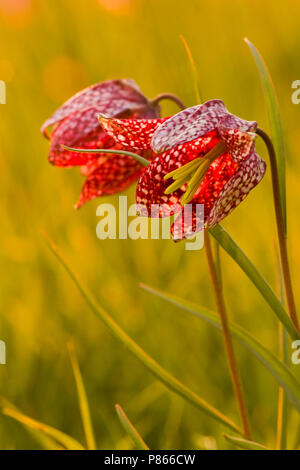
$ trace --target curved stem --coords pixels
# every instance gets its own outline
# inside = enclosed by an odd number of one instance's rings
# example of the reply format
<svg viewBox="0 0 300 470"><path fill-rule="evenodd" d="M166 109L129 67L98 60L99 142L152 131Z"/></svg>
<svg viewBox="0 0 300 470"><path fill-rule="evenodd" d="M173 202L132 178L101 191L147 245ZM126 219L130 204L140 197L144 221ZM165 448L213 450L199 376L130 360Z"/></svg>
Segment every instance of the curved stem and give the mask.
<svg viewBox="0 0 300 470"><path fill-rule="evenodd" d="M80 153L96 153L111 154L124 155L129 156L133 158L144 166L147 167L150 163L149 161L137 154L127 151L123 150L103 149L81 149L69 147L65 145L60 145L66 150L73 152Z"/></svg>
<svg viewBox="0 0 300 470"><path fill-rule="evenodd" d="M300 331L292 286L287 249L287 239L284 227L283 213L280 196L280 190L275 149L270 138L262 129L258 128L256 132L263 140L268 150L271 168L274 206L275 210L276 220L281 262L285 288L286 298L291 319L298 331Z"/></svg>
<svg viewBox="0 0 300 470"><path fill-rule="evenodd" d="M277 411L277 422L276 445L276 450L286 450L287 442L288 418L288 403L287 396L283 388L280 386L279 391ZM281 361L289 368L288 339L287 333L282 324L279 324L279 331L280 351Z"/></svg>
<svg viewBox="0 0 300 470"><path fill-rule="evenodd" d="M276 450L287 450L287 441L288 419L288 399L284 389L280 386L279 391L277 413L277 422L276 445ZM289 341L288 334L281 323L279 323L279 341L280 357L282 362L289 368ZM282 305L285 306L285 297L283 281L282 272L279 256L276 249L276 255L278 278L278 288Z"/></svg>
<svg viewBox="0 0 300 470"><path fill-rule="evenodd" d="M244 396L241 382L237 366L232 340L228 322L227 313L223 294L221 285L213 256L209 233L205 231L205 241L206 255L211 279L214 290L215 298L221 322L224 341L228 364L236 397L238 405L240 417L244 432L246 438L251 439L251 434L247 411Z"/></svg>
<svg viewBox="0 0 300 470"><path fill-rule="evenodd" d="M151 101L152 106L158 105L157 104L161 101L167 99L172 101L176 103L181 110L187 109L186 108L186 107L179 97L178 98L175 94L167 93L163 93L158 95Z"/></svg>

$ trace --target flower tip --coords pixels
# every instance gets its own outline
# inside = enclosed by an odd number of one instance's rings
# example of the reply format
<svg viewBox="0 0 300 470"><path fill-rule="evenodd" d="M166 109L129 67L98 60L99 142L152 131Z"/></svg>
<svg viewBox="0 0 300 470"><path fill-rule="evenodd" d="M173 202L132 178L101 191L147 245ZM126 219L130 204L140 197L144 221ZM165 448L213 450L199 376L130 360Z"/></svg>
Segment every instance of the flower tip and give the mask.
<svg viewBox="0 0 300 470"><path fill-rule="evenodd" d="M49 140L50 140L50 134L48 132L48 128L43 124L40 129L40 131L45 138Z"/></svg>
<svg viewBox="0 0 300 470"><path fill-rule="evenodd" d="M178 243L183 240L182 236L180 237L176 237L174 236L173 235L172 240L174 243Z"/></svg>
<svg viewBox="0 0 300 470"><path fill-rule="evenodd" d="M87 152L87 150L85 149L76 149L72 147L70 147L64 144L60 144L60 148L64 150L66 150L72 152Z"/></svg>
<svg viewBox="0 0 300 470"><path fill-rule="evenodd" d="M68 146L64 144L60 144L59 147L60 145L61 150L74 151L77 149L72 149L74 148Z"/></svg>
<svg viewBox="0 0 300 470"><path fill-rule="evenodd" d="M98 113L97 115L97 119L98 119L100 123L104 121L108 121L110 119L108 115L107 117L107 115Z"/></svg>
<svg viewBox="0 0 300 470"><path fill-rule="evenodd" d="M74 206L74 209L79 210L82 206L84 203L81 198L82 197L80 197L77 202Z"/></svg>

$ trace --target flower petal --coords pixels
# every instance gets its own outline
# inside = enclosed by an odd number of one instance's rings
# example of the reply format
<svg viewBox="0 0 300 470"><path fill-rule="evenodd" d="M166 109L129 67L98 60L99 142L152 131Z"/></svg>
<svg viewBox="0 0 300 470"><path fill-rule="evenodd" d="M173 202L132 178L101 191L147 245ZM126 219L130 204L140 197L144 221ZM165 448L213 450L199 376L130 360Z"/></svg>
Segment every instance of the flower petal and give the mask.
<svg viewBox="0 0 300 470"><path fill-rule="evenodd" d="M141 177L138 184L136 194L136 203L145 205L149 214L151 210L151 205L157 204L161 206L157 216L163 217L169 214L169 206L179 203L180 198L183 194L185 189L185 185L169 195L164 194L167 187L172 184L172 180L165 181L163 177L175 169L184 165L190 161L200 156L203 156L213 148L219 141L218 134L214 131L205 136L174 148L165 152L159 156L146 168Z"/></svg>
<svg viewBox="0 0 300 470"><path fill-rule="evenodd" d="M225 135L225 130L238 130L243 133L252 132L256 130L257 123L253 121L247 121L239 118L228 112L222 100L212 100L200 105L185 109L169 119L156 130L153 136L151 144L155 152L165 151L171 148L190 141L204 135L208 132L216 129L220 132L220 136Z"/></svg>
<svg viewBox="0 0 300 470"><path fill-rule="evenodd" d="M123 119L111 118L104 115L99 115L98 118L105 132L124 147L128 147L134 150L145 149L151 149L151 139L154 133L159 126L169 118L151 119Z"/></svg>
<svg viewBox="0 0 300 470"><path fill-rule="evenodd" d="M192 209L192 213L189 217L185 216L182 221L179 216L175 221L171 231L173 239L180 238L180 233L182 233L184 238L188 238L200 231L204 229L203 214L197 207L203 207L204 211L204 222L207 219L222 189L239 168L239 164L232 159L230 154L226 153L217 158L209 167L205 175L204 179L190 203L185 205L185 213L187 208Z"/></svg>
<svg viewBox="0 0 300 470"><path fill-rule="evenodd" d="M247 195L261 180L265 174L266 166L265 162L261 159L257 153L253 150L249 156L240 164L239 168L227 182L219 194L209 214L206 218L206 225L208 228L212 228L231 212L236 207L244 200Z"/></svg>
<svg viewBox="0 0 300 470"><path fill-rule="evenodd" d="M88 174L79 199L75 207L79 208L88 201L97 197L114 194L122 191L129 187L139 176L144 167L134 159L125 155L111 155L104 161L100 158L100 164Z"/></svg>
<svg viewBox="0 0 300 470"><path fill-rule="evenodd" d="M74 119L73 115L65 119L57 125L52 134L49 155L49 161L53 164L57 166L71 167L77 165L84 165L90 160L95 161L99 156L99 154L91 153L77 153L69 151L63 148L61 144L73 147L94 149L101 148L111 148L116 144L111 137L107 136L96 119L95 113L93 108L82 111L80 120ZM92 126L89 125L92 120Z"/></svg>
<svg viewBox="0 0 300 470"><path fill-rule="evenodd" d="M195 139L204 135L216 128L221 117L225 116L228 112L222 100L212 100L203 104L188 108L178 113L169 119L157 129L153 136L151 144L154 151L157 152L162 152Z"/></svg>
<svg viewBox="0 0 300 470"><path fill-rule="evenodd" d="M255 132L258 124L254 121L247 121L243 120L238 117L228 113L222 118L218 124L218 129L220 136L227 146L228 150L235 161L239 161L244 159L248 156L251 151L254 144L254 140L256 136Z"/></svg>
<svg viewBox="0 0 300 470"><path fill-rule="evenodd" d="M111 80L96 84L81 91L71 98L54 113L43 125L41 129L42 133L47 137L47 129L54 124L56 124L71 115L76 115L76 119L80 121L82 112L89 108L93 108L95 117L97 113L103 113L112 116L116 116L127 113L130 115L135 112L144 117L155 118L159 116L159 107L154 108L140 90L133 80ZM93 128L85 132L89 133ZM96 120L94 127L98 124Z"/></svg>
<svg viewBox="0 0 300 470"><path fill-rule="evenodd" d="M174 241L179 241L188 238L192 237L196 234L204 229L204 205L195 203L191 202L193 203L185 204L181 212L176 218L171 228L171 234Z"/></svg>
<svg viewBox="0 0 300 470"><path fill-rule="evenodd" d="M226 144L227 149L234 161L240 161L246 159L249 155L254 147L256 134L252 132L243 132L235 128L227 128L219 127L219 132L222 139Z"/></svg>

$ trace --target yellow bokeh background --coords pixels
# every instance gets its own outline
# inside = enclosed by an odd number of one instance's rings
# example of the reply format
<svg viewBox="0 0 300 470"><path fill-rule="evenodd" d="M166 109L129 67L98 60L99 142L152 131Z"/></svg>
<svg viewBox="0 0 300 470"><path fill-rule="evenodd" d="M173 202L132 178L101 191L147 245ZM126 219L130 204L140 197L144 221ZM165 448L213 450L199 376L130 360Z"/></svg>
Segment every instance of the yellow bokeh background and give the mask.
<svg viewBox="0 0 300 470"><path fill-rule="evenodd" d="M140 345L178 378L234 420L239 421L220 334L200 321L143 291L138 284L143 282L215 309L204 252L186 251L183 245L161 240L98 240L96 236L96 210L99 200L94 200L77 212L73 208L84 180L77 169L67 170L52 167L47 160L48 144L39 133L42 122L71 95L90 84L113 78L134 78L147 96L152 97L164 91L178 94L187 105L195 104L193 85L187 60L179 35L183 34L191 47L199 72L204 99L221 98L230 111L248 120L256 120L262 128L269 130L260 81L252 56L243 39L247 37L258 47L268 64L277 91L286 145L289 250L297 303L299 307L300 257L299 181L300 165L298 156L300 107L291 102L292 82L300 78L300 5L298 1L240 0L130 0L0 0L0 79L7 83L7 105L0 105L0 257L0 338L7 344L7 365L0 365L0 393L28 415L58 428L84 442L74 381L66 346L70 340L74 343L88 394L98 447L104 449L130 449L133 445L124 434L114 410L115 402L122 405L150 447L157 449L229 448L222 436L224 428L165 389L108 332L89 310L70 280L49 251L39 232L43 228L54 240L93 292L101 304ZM276 289L276 235L269 169L264 180L224 222L225 227ZM278 323L273 313L249 281L226 255L222 254L224 288L230 317L245 327L268 348L278 354ZM272 447L275 441L278 386L268 372L241 345L235 344L255 439ZM40 446L23 427L9 418L0 416L0 449L36 449ZM289 446L300 445L297 413L291 407L289 413ZM175 104L163 103L164 116L177 111ZM135 201L133 186L126 192L131 203ZM267 159L264 147L258 142L259 153ZM102 199L118 204L117 196Z"/></svg>

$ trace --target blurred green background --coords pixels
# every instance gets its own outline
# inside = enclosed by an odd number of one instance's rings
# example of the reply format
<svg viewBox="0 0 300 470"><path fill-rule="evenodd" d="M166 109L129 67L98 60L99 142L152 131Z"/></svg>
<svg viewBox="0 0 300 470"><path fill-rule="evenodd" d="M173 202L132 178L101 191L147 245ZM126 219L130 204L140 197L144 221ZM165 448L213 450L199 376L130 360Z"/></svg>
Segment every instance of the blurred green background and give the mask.
<svg viewBox="0 0 300 470"><path fill-rule="evenodd" d="M40 234L40 229L46 230L89 286L99 301L141 346L184 383L237 422L238 417L220 334L200 321L153 297L138 287L142 281L214 309L204 252L186 251L183 244L174 244L170 241L97 240L96 235L96 208L100 201L95 199L78 212L73 209L84 181L77 169L67 170L52 167L47 161L48 144L38 132L42 122L72 94L93 83L113 78L134 78L147 96L152 97L163 91L177 93L187 105L195 104L192 82L184 49L178 34L183 34L190 45L199 71L204 99L222 98L230 111L248 120L258 120L260 127L268 129L260 80L252 57L243 39L246 35L259 48L268 64L278 93L286 143L289 246L294 286L299 286L300 276L299 160L298 156L300 107L291 103L291 83L300 77L300 4L295 0L280 2L251 0L190 0L186 2L161 0L0 0L0 79L7 83L7 104L0 107L0 217L1 221L0 246L1 261L0 270L0 338L7 343L7 365L0 365L0 393L28 415L54 426L84 441L74 380L66 345L71 339L76 348L91 407L98 448L107 449L133 448L120 426L114 410L114 403L120 403L152 449L229 448L222 437L224 428L165 389L115 340L87 307L70 280L49 251ZM229 232L261 270L270 283L276 288L275 247L276 237L269 170L263 181L224 223ZM224 253L222 257L225 294L230 317L244 326L266 346L278 353L278 325L274 315L251 284ZM236 348L255 439L274 447L278 390L277 382L238 343ZM34 449L40 446L19 424L0 415L0 449ZM298 416L290 409L289 444L294 445L298 430ZM164 115L178 111L174 104L163 103ZM260 154L267 158L264 147L258 143ZM126 194L134 202L133 186ZM117 196L102 199L117 204Z"/></svg>

